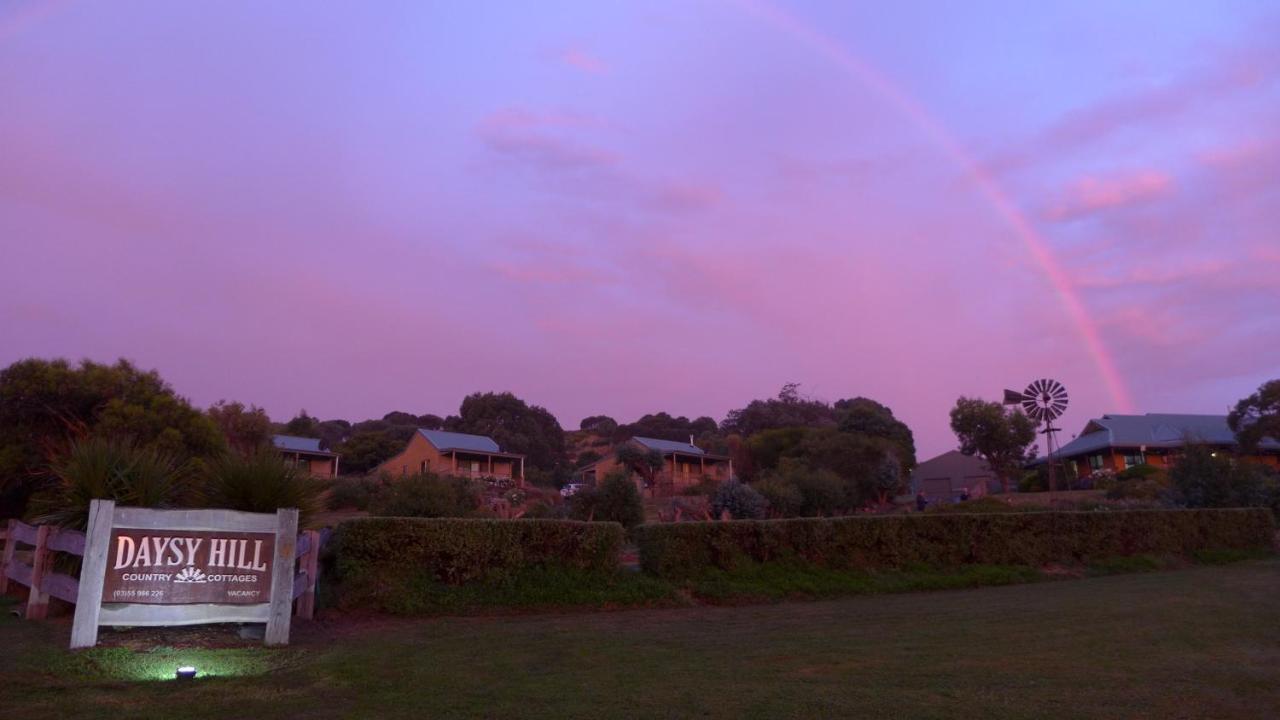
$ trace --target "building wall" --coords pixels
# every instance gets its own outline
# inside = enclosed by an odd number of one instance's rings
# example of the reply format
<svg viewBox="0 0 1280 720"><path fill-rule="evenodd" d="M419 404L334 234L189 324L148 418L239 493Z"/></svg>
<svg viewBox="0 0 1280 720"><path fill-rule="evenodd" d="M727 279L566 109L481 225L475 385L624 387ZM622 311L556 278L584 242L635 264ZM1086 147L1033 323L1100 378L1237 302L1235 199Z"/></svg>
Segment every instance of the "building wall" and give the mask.
<svg viewBox="0 0 1280 720"><path fill-rule="evenodd" d="M379 474L384 473L394 476L399 476L415 474L427 470L441 473L441 468L446 460L426 438L419 433L415 433L403 451L377 467L375 472Z"/></svg>
<svg viewBox="0 0 1280 720"><path fill-rule="evenodd" d="M332 478L334 474L334 458L320 457L322 458L311 458L307 464L309 472L313 476L327 478Z"/></svg>
<svg viewBox="0 0 1280 720"><path fill-rule="evenodd" d="M1102 455L1102 468L1118 473L1126 469L1124 457L1127 453L1125 449L1109 448L1097 452L1065 459L1066 462L1074 462L1080 477L1085 477L1095 471L1090 462L1090 456ZM1170 454L1166 448L1148 450L1143 455L1144 463L1154 467L1166 470L1176 464L1177 453ZM1280 455L1272 454L1256 454L1244 456L1246 460L1260 463L1272 467L1280 469Z"/></svg>

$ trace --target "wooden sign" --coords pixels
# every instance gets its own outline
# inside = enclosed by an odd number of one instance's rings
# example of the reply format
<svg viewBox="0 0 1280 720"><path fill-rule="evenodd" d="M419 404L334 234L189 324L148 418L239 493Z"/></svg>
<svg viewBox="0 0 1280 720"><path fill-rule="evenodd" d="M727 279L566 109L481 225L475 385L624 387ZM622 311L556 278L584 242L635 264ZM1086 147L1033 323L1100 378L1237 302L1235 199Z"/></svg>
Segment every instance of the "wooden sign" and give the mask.
<svg viewBox="0 0 1280 720"><path fill-rule="evenodd" d="M297 539L297 509L282 509L273 514L217 510L156 510L115 506L112 500L94 500L91 504L71 644L72 648L94 646L99 626L167 626L225 622L266 623L265 644L272 645L288 643Z"/></svg>
<svg viewBox="0 0 1280 720"><path fill-rule="evenodd" d="M270 594L270 577L275 534L189 531L160 531L116 528L112 531L102 601L109 603L166 604L218 603L237 604L264 603Z"/></svg>

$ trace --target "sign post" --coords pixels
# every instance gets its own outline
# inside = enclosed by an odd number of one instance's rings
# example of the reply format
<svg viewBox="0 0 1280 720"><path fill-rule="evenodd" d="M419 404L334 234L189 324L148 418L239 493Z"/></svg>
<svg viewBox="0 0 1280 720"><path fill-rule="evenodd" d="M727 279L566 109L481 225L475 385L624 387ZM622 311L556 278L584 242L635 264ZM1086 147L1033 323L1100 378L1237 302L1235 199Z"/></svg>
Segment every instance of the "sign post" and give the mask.
<svg viewBox="0 0 1280 720"><path fill-rule="evenodd" d="M99 626L157 626L231 622L266 623L265 644L286 644L288 640L298 518L297 509L280 509L274 514L216 510L156 510L116 506L112 500L93 500L91 506L71 644L72 649L95 645Z"/></svg>

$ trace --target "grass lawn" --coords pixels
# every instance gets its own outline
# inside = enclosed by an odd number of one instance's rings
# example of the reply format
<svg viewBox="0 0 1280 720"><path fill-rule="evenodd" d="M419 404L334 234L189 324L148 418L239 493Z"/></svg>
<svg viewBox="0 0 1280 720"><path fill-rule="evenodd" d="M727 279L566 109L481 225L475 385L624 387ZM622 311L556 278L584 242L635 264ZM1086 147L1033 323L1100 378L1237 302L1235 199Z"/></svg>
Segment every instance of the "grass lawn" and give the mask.
<svg viewBox="0 0 1280 720"><path fill-rule="evenodd" d="M737 607L694 607L597 613L326 622L295 626L295 644L286 650L243 648L141 652L109 647L75 655L65 651L70 623L0 619L0 717L241 718L307 717L312 718L517 717L522 718L684 717L1127 718L1280 718L1280 559L1228 565L988 588ZM184 661L218 675L184 683L156 680Z"/></svg>

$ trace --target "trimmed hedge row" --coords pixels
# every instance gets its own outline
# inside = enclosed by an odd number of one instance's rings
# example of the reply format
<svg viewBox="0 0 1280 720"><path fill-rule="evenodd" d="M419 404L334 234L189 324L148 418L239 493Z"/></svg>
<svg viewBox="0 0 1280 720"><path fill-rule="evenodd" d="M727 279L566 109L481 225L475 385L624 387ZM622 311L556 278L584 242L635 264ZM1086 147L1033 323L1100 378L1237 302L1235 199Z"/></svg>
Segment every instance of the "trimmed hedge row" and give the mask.
<svg viewBox="0 0 1280 720"><path fill-rule="evenodd" d="M625 536L623 528L615 523L589 523L577 521L398 518L367 518L345 521L337 526L330 547L329 566L340 606L382 607L397 601L394 596L440 590L445 587L479 583L502 583L530 570L564 571L578 576L617 572L619 553Z"/></svg>
<svg viewBox="0 0 1280 720"><path fill-rule="evenodd" d="M1041 566L1056 563L1081 563L1102 558L1136 555L1186 555L1205 550L1269 550L1276 527L1270 511L1259 508L1236 509L1162 510L1107 512L1047 512L1004 514L917 514L897 516L679 523L638 526L631 531L639 546L642 569L655 576L674 579L693 578L710 569L731 570L740 564L782 561L832 569L865 570L899 568L918 565L947 568L973 564Z"/></svg>

